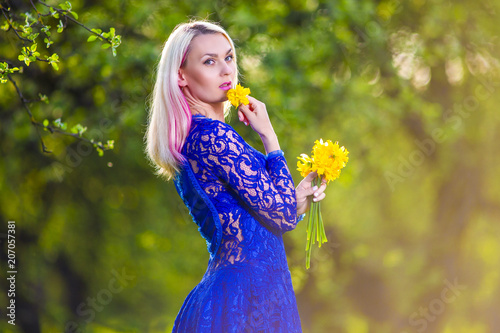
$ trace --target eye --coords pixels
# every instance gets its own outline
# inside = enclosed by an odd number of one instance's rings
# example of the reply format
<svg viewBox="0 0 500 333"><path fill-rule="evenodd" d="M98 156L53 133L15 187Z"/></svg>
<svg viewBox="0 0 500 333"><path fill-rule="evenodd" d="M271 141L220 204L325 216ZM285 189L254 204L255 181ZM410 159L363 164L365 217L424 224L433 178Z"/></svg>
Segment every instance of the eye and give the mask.
<svg viewBox="0 0 500 333"><path fill-rule="evenodd" d="M207 65L211 65L216 62L212 59L208 59L203 63Z"/></svg>
<svg viewBox="0 0 500 333"><path fill-rule="evenodd" d="M227 61L232 61L234 57L232 54L230 55L229 55L224 59Z"/></svg>

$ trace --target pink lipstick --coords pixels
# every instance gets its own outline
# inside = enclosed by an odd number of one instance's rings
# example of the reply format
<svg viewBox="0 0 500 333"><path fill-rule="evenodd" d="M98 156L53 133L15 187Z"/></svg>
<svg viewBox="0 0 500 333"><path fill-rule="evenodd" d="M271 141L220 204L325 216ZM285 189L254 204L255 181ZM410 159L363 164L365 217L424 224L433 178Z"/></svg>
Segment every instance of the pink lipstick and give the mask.
<svg viewBox="0 0 500 333"><path fill-rule="evenodd" d="M229 82L226 82L220 85L219 88L223 90L227 90L231 89L231 81L227 81Z"/></svg>

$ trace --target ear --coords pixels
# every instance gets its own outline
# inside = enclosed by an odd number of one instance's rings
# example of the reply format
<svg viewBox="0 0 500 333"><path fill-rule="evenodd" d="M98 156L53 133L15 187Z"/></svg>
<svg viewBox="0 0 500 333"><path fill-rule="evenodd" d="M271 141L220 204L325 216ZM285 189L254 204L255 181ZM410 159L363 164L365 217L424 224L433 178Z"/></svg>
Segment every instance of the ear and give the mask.
<svg viewBox="0 0 500 333"><path fill-rule="evenodd" d="M185 77L184 72L182 68L181 67L178 71L178 85L181 89L182 88L186 86L187 86L187 81Z"/></svg>

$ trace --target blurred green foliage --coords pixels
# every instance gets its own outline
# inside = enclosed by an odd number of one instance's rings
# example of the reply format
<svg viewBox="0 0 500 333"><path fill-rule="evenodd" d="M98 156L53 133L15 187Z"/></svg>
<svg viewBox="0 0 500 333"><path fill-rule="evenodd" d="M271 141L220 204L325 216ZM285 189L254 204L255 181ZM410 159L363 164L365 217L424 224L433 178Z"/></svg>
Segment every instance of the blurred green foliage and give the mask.
<svg viewBox="0 0 500 333"><path fill-rule="evenodd" d="M162 45L174 27L192 17L207 18L223 24L237 44L242 83L252 89L252 95L265 102L296 183L301 179L296 169L297 155L308 152L317 138L337 140L350 150L350 161L338 181L330 184L322 208L329 243L314 251L310 270L304 270L305 222L284 237L304 332L455 332L499 332L500 281L500 174L500 115L496 110L500 102L498 23L499 2L434 0L388 1L347 0L167 1L110 0L106 1L70 1L80 23L109 32L112 26L123 39L116 56L95 42L87 42L89 32L74 24L68 24L61 33L53 33L50 48L60 56L57 73L47 64L26 66L18 57L22 46L12 31L0 31L0 62L8 60L24 71L12 73L27 100L46 95L50 102L29 104L36 119L61 119L95 140L113 139L116 147L102 156L76 138L41 132L50 154L42 153L38 137L11 83L0 83L0 215L5 236L9 219L16 221L17 278L16 283L16 327L3 321L8 298L6 292L1 292L2 316L0 331L9 332L168 332L187 293L199 282L208 262L206 246L172 185L155 177L143 151L147 101L153 87L155 67ZM254 147L263 150L258 136L232 116L229 121ZM31 8L27 2L7 1L18 15ZM6 270L6 241L2 243L2 277ZM7 279L0 279L2 290L8 290ZM36 51L47 54L43 42Z"/></svg>

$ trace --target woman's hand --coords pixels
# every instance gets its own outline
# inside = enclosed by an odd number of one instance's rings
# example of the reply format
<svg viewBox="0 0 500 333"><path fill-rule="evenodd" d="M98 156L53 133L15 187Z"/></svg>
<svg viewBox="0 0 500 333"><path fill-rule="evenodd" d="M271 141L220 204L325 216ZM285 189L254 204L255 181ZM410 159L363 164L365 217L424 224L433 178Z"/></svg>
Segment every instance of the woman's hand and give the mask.
<svg viewBox="0 0 500 333"><path fill-rule="evenodd" d="M307 212L309 210L311 202L311 198L316 202L320 201L324 199L326 195L324 192L326 188L326 181L323 177L322 179L320 187L316 186L312 187L312 182L317 176L317 172L310 172L299 184L296 189L297 215L300 215Z"/></svg>
<svg viewBox="0 0 500 333"><path fill-rule="evenodd" d="M274 133L274 130L269 119L266 107L264 103L258 100L251 96L247 96L249 103L248 105L241 104L238 108L238 116L240 121L244 122L246 126L250 125L252 129L260 135L265 135L270 133Z"/></svg>
<svg viewBox="0 0 500 333"><path fill-rule="evenodd" d="M265 104L258 100L250 96L247 96L249 103L248 105L241 104L238 108L238 116L240 121L244 122L246 126L250 125L252 129L258 133L262 140L266 153L280 149L279 143L269 118Z"/></svg>

